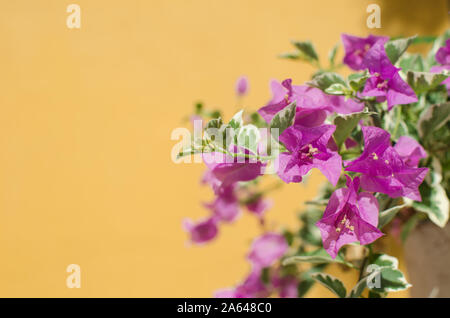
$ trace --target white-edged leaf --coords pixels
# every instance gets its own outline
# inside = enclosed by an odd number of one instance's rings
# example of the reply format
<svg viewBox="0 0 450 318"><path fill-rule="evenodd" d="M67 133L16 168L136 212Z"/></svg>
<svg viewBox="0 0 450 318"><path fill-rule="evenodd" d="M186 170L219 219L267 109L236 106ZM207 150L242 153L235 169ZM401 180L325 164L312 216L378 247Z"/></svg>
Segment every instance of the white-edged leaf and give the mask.
<svg viewBox="0 0 450 318"><path fill-rule="evenodd" d="M379 213L379 221L378 226L380 229L389 223L401 209L407 206L406 204L402 204L404 205L395 206L385 210Z"/></svg>
<svg viewBox="0 0 450 318"><path fill-rule="evenodd" d="M385 254L374 254L372 257L371 264L374 264L380 267L380 268L385 267L393 268L394 269L398 269L398 259L392 256Z"/></svg>
<svg viewBox="0 0 450 318"><path fill-rule="evenodd" d="M426 213L431 221L437 225L442 228L447 224L449 217L449 212L450 206L448 197L445 190L441 184L442 177L440 173L435 169L429 172L432 182L430 185L425 182L422 183L419 188L422 198L422 202L418 202L416 201L412 202L412 206L417 210L421 212Z"/></svg>
<svg viewBox="0 0 450 318"><path fill-rule="evenodd" d="M339 83L334 83L336 84L333 84L327 88L325 90L326 93L332 95L345 95L348 90L345 86Z"/></svg>
<svg viewBox="0 0 450 318"><path fill-rule="evenodd" d="M399 291L412 287L406 280L402 272L398 268L398 261L395 257L385 254L374 254L371 258L370 263L366 269L369 273L365 278L367 287L372 291L383 294L388 292Z"/></svg>
<svg viewBox="0 0 450 318"><path fill-rule="evenodd" d="M407 82L413 89L416 94L424 93L434 89L441 84L444 80L448 78L448 75L441 73L418 72L412 71L407 71Z"/></svg>
<svg viewBox="0 0 450 318"><path fill-rule="evenodd" d="M322 273L315 273L310 276L314 279L319 283L331 291L336 295L341 298L347 297L346 296L346 289L343 283L338 279L328 274Z"/></svg>
<svg viewBox="0 0 450 318"><path fill-rule="evenodd" d="M234 129L238 129L242 127L243 123L242 114L243 116L243 110L241 110L234 115L233 116L228 125Z"/></svg>
<svg viewBox="0 0 450 318"><path fill-rule="evenodd" d="M367 287L371 290L380 293L392 292L404 290L412 286L406 280L403 274L400 270L388 267L383 267L378 271L373 273L368 276L367 282L370 282L372 279L377 280L376 276L379 275L379 286L376 284L372 285L367 283Z"/></svg>
<svg viewBox="0 0 450 318"><path fill-rule="evenodd" d="M318 61L318 56L315 49L313 45L310 41L292 41L292 44L297 48L304 59Z"/></svg>
<svg viewBox="0 0 450 318"><path fill-rule="evenodd" d="M386 53L392 64L395 64L403 53L404 53L412 42L416 37L417 36L412 36L414 37L395 39L397 40L388 41L385 45L385 47Z"/></svg>
<svg viewBox="0 0 450 318"><path fill-rule="evenodd" d="M431 135L432 132L438 129L444 125L450 118L450 101L445 103L437 104L427 107L421 114L417 124L419 134L423 140L428 139Z"/></svg>
<svg viewBox="0 0 450 318"><path fill-rule="evenodd" d="M293 125L295 119L296 109L296 103L295 101L290 104L275 114L270 123L270 129L278 128L278 133L280 136L282 132L287 128Z"/></svg>
<svg viewBox="0 0 450 318"><path fill-rule="evenodd" d="M333 135L335 141L339 149L345 141L355 127L356 127L360 120L368 116L377 113L366 111L355 113L347 115L341 115L337 116L334 120L334 124L336 125L336 129Z"/></svg>
<svg viewBox="0 0 450 318"><path fill-rule="evenodd" d="M300 263L323 264L328 263L338 263L346 265L350 267L355 267L352 263L346 262L342 255L338 254L334 259L327 253L325 249L321 248L311 252L307 252L302 254L289 257L283 260L282 264L285 265Z"/></svg>
<svg viewBox="0 0 450 318"><path fill-rule="evenodd" d="M238 146L243 147L251 151L255 154L257 153L258 142L260 141L261 137L259 130L257 127L251 124L247 124L249 125L246 125L241 128L237 137L237 142Z"/></svg>
<svg viewBox="0 0 450 318"><path fill-rule="evenodd" d="M306 84L313 87L318 88L324 91L332 85L335 84L340 84L346 87L346 83L342 76L336 73L330 72L326 72L315 76L314 77L311 81L307 82Z"/></svg>
<svg viewBox="0 0 450 318"><path fill-rule="evenodd" d="M355 298L359 297L367 286L367 280L368 276L367 276L365 277L364 277L360 280L357 283L349 293L348 298Z"/></svg>

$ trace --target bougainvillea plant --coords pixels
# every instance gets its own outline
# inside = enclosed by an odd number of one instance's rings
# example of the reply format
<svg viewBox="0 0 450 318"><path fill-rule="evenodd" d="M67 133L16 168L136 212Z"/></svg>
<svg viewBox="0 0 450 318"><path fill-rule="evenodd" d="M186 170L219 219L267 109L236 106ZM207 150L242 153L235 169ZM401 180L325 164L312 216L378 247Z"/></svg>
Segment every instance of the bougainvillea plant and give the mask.
<svg viewBox="0 0 450 318"><path fill-rule="evenodd" d="M343 34L341 39L345 53L342 64L335 61L339 43L330 52L328 58L329 66L324 68L311 42L293 42L296 51L280 55L286 59L305 62L317 68L310 81L298 86L290 79L271 82L272 100L255 112L246 114L239 110L226 124L218 110L207 110L201 102L196 105L192 120L200 121L201 132L179 153L178 157L200 156L208 168L201 182L213 188L215 199L205 205L209 216L197 221L187 220L183 224L192 244L205 244L219 236L221 224L235 221L243 208L254 215L262 225L263 233L253 241L247 257L252 269L239 285L217 290L216 297L303 297L314 283L318 282L340 297L385 297L388 292L403 290L411 286L398 268L397 258L385 254L376 241L385 234L404 240L417 223L430 221L443 228L449 217L450 171L450 104L449 100L450 84L450 31L439 37L390 38L370 35L366 38ZM287 228L269 232L265 226L265 215L272 206L267 194L279 185L263 188L260 181L268 175L276 175L280 184L300 183L315 167L328 179L316 199L305 203L306 208L299 213L298 229ZM349 292L340 280L325 273L326 266L334 262L359 272L359 281ZM236 93L240 105L249 88L248 78L243 77L236 82ZM427 55L406 52L409 47L417 44L428 45L431 49ZM346 66L353 71L346 78L336 72Z"/></svg>

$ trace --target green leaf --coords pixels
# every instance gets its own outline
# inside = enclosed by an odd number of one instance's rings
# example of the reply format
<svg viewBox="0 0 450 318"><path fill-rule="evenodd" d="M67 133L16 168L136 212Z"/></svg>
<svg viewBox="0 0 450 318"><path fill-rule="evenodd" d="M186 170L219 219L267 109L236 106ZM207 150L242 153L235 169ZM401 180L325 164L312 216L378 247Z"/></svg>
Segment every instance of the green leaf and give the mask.
<svg viewBox="0 0 450 318"><path fill-rule="evenodd" d="M382 228L390 222L401 209L407 206L406 204L402 204L404 205L395 206L379 213L379 221L378 228Z"/></svg>
<svg viewBox="0 0 450 318"><path fill-rule="evenodd" d="M366 81L369 77L367 70L362 73L354 73L350 75L349 75L347 80L351 88L356 92L361 90L365 85Z"/></svg>
<svg viewBox="0 0 450 318"><path fill-rule="evenodd" d="M411 44L420 44L427 43L425 44L432 43L438 38L435 36L416 36L413 40Z"/></svg>
<svg viewBox="0 0 450 318"><path fill-rule="evenodd" d="M450 120L450 102L445 102L447 103L436 104L426 108L421 114L417 124L420 137L426 142L429 137L431 136L433 131L438 129L443 126L446 122Z"/></svg>
<svg viewBox="0 0 450 318"><path fill-rule="evenodd" d="M357 283L349 293L348 298L358 298L362 293L367 286L367 277L368 276L364 277L360 280Z"/></svg>
<svg viewBox="0 0 450 318"><path fill-rule="evenodd" d="M340 85L346 86L346 82L345 81L339 74L331 72L325 72L315 76L312 80L306 83L307 85L318 88L324 91L329 87L334 84L342 84Z"/></svg>
<svg viewBox="0 0 450 318"><path fill-rule="evenodd" d="M301 275L301 276L300 284L298 284L298 297L304 297L304 296L316 282L311 276L311 275L315 273L322 272L326 266L326 264L320 264L312 267Z"/></svg>
<svg viewBox="0 0 450 318"><path fill-rule="evenodd" d="M318 61L318 56L313 45L310 41L293 41L292 43L307 60L311 60Z"/></svg>
<svg viewBox="0 0 450 318"><path fill-rule="evenodd" d="M298 233L299 237L303 240L304 243L309 244L315 246L322 246L322 241L320 231L316 225L315 225L317 221L321 218L323 214L323 210L309 207L303 211L299 215L302 225Z"/></svg>
<svg viewBox="0 0 450 318"><path fill-rule="evenodd" d="M391 139L396 140L401 136L410 135L407 123L404 121L408 118L402 114L402 106L400 105L393 110L384 114L382 118L382 127L387 131L391 133Z"/></svg>
<svg viewBox="0 0 450 318"><path fill-rule="evenodd" d="M420 219L420 214L415 214L409 218L403 225L401 230L400 237L402 241L404 243L411 232L416 226L418 223Z"/></svg>
<svg viewBox="0 0 450 318"><path fill-rule="evenodd" d="M388 41L385 45L385 47L386 53L392 64L395 64L403 53L404 53L416 37L417 36L413 36L413 37L397 39L396 40Z"/></svg>
<svg viewBox="0 0 450 318"><path fill-rule="evenodd" d="M387 297L388 293L381 293L370 291L369 290L368 298L383 298Z"/></svg>
<svg viewBox="0 0 450 318"><path fill-rule="evenodd" d="M261 280L264 284L268 284L270 281L270 268L266 267L267 268L263 268L261 275Z"/></svg>
<svg viewBox="0 0 450 318"><path fill-rule="evenodd" d="M338 279L328 274L322 273L316 273L311 275L313 279L314 279L322 285L327 288L339 297L342 298L346 297L346 289L343 283Z"/></svg>
<svg viewBox="0 0 450 318"><path fill-rule="evenodd" d="M445 41L450 38L450 29L447 29L441 36L437 37L433 44L432 49L428 52L427 59L429 65L432 66L436 64L435 55L438 50L443 46L445 46Z"/></svg>
<svg viewBox="0 0 450 318"><path fill-rule="evenodd" d="M201 102L197 102L195 105L195 115L196 113L198 115L202 113L203 109L203 103Z"/></svg>
<svg viewBox="0 0 450 318"><path fill-rule="evenodd" d="M360 296L366 287L377 292L382 293L389 291L395 291L390 289L398 288L401 285L404 289L409 287L401 272L398 269L398 260L394 257L384 254L373 254L369 260L370 263L366 270L370 269L369 273L358 281L347 297L356 298ZM380 283L380 286L368 286L368 282ZM403 277L403 279L395 280L391 279L394 277ZM392 271L396 272L393 275Z"/></svg>
<svg viewBox="0 0 450 318"><path fill-rule="evenodd" d="M298 60L302 58L301 53L298 51L294 52L289 52L283 53L279 55L279 58L293 60Z"/></svg>
<svg viewBox="0 0 450 318"><path fill-rule="evenodd" d="M406 280L402 272L398 268L398 262L397 258L384 254L373 254L369 261L370 263L366 270L370 270L370 274L366 276L367 287L372 291L382 294L393 291L400 291L409 288L411 285Z"/></svg>
<svg viewBox="0 0 450 318"><path fill-rule="evenodd" d="M379 275L379 285L375 284L373 285L367 284L369 289L378 293L382 293L399 291L407 289L411 286L406 280L403 274L400 270L392 268L387 267L383 267L378 271L376 271L368 276L367 281L375 280L376 283L377 277L375 276Z"/></svg>
<svg viewBox="0 0 450 318"><path fill-rule="evenodd" d="M287 128L293 125L295 119L296 107L296 103L295 101L290 104L275 114L270 123L270 129L277 128L278 128L279 132L278 130L279 135Z"/></svg>
<svg viewBox="0 0 450 318"><path fill-rule="evenodd" d="M314 285L315 281L314 279L302 279L298 285L298 295L297 295L299 298L304 297L306 293L310 290L313 285Z"/></svg>
<svg viewBox="0 0 450 318"><path fill-rule="evenodd" d="M386 254L376 253L371 256L370 260L370 264L374 264L381 268L385 267L397 269L399 264L398 259L392 256Z"/></svg>
<svg viewBox="0 0 450 318"><path fill-rule="evenodd" d="M207 123L205 129L212 128L220 128L223 124L223 122L221 118L220 117L211 120Z"/></svg>
<svg viewBox="0 0 450 318"><path fill-rule="evenodd" d="M345 95L348 93L348 89L343 85L338 83L334 83L336 84L333 84L327 88L325 90L326 93L332 95Z"/></svg>
<svg viewBox="0 0 450 318"><path fill-rule="evenodd" d="M292 264L301 263L321 264L332 263L338 263L346 265L350 267L354 268L355 266L344 259L341 254L338 254L334 260L331 256L327 253L325 249L321 248L312 252L301 253L301 255L297 255L288 257L282 261L283 266Z"/></svg>
<svg viewBox="0 0 450 318"><path fill-rule="evenodd" d="M241 110L235 114L232 118L229 123L229 126L234 129L238 129L242 127L243 123L242 114L243 114L243 110Z"/></svg>
<svg viewBox="0 0 450 318"><path fill-rule="evenodd" d="M415 93L418 94L424 93L430 91L434 89L441 84L444 80L448 78L448 75L440 73L417 72L411 71L407 71L407 80L408 84L412 87Z"/></svg>
<svg viewBox="0 0 450 318"><path fill-rule="evenodd" d="M412 205L415 209L419 211L427 214L429 219L438 226L443 228L447 224L449 217L449 200L445 191L441 184L442 176L436 169L432 169L429 173L431 177L432 181L430 185L426 182L424 182L419 186L419 190L422 198L422 202L418 202L414 201Z"/></svg>
<svg viewBox="0 0 450 318"><path fill-rule="evenodd" d="M425 71L425 62L421 54L411 54L405 53L403 57L400 60L399 65L402 69L405 72L410 71L414 71L421 72Z"/></svg>
<svg viewBox="0 0 450 318"><path fill-rule="evenodd" d="M330 64L332 67L335 63L335 58L339 47L339 43L338 43L329 51L328 55L328 59L330 63Z"/></svg>
<svg viewBox="0 0 450 318"><path fill-rule="evenodd" d="M341 115L337 116L334 120L334 124L336 125L336 129L333 136L337 145L339 149L345 141L355 127L356 127L360 120L366 117L376 113L370 112L365 111L348 115Z"/></svg>
<svg viewBox="0 0 450 318"><path fill-rule="evenodd" d="M258 142L260 141L261 137L259 130L257 127L251 124L250 124L243 126L239 131L237 138L237 145L245 148L251 151L256 154L257 152Z"/></svg>

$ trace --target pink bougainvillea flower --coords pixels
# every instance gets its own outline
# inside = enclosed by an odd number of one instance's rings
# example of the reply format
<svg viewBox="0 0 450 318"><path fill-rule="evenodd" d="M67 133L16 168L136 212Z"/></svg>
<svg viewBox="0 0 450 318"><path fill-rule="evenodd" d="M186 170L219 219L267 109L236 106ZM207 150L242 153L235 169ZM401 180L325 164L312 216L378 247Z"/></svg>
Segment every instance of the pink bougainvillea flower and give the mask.
<svg viewBox="0 0 450 318"><path fill-rule="evenodd" d="M450 71L450 65L441 65L439 66L435 66L431 67L430 72L433 73L441 73L445 70ZM441 84L445 85L447 89L447 94L450 95L450 77L441 82Z"/></svg>
<svg viewBox="0 0 450 318"><path fill-rule="evenodd" d="M298 280L295 276L289 275L287 275L282 277L281 278L277 270L273 275L272 274L271 281L272 287L277 290L280 297L281 298L297 298L298 296L298 285L299 281Z"/></svg>
<svg viewBox="0 0 450 318"><path fill-rule="evenodd" d="M322 236L323 246L332 258L335 258L339 250L343 245L358 241L363 245L370 244L384 234L377 228L378 222L378 203L376 199L372 194L366 193L358 193L359 185L359 178L357 177L352 181L347 175L347 187L338 189L334 191L325 210L322 218L316 224L320 231Z"/></svg>
<svg viewBox="0 0 450 318"><path fill-rule="evenodd" d="M427 154L422 146L414 139L410 137L406 136L401 136L398 140L394 147L394 148L401 158L405 164L405 165L409 167L413 167L417 168L419 163L420 159L427 157Z"/></svg>
<svg viewBox="0 0 450 318"><path fill-rule="evenodd" d="M345 143L345 145L346 149L350 149L358 146L358 144L355 140L351 138L347 138L344 143Z"/></svg>
<svg viewBox="0 0 450 318"><path fill-rule="evenodd" d="M295 124L301 125L307 127L312 127L320 125L324 122L328 114L335 112L342 114L346 114L361 111L364 107L363 103L358 103L350 99L346 101L344 96L338 96L328 95L324 93L319 89L305 85L297 86L292 84L292 79L286 79L281 84L277 81L271 81L271 87L273 96L270 102L265 106L257 111L263 117L265 121L269 123L275 114L290 104L295 101L297 106Z"/></svg>
<svg viewBox="0 0 450 318"><path fill-rule="evenodd" d="M259 268L254 268L251 272L249 276L244 280L244 282L237 286L235 290L235 298L264 298L269 296L270 292L267 286L263 282L261 276L263 271Z"/></svg>
<svg viewBox="0 0 450 318"><path fill-rule="evenodd" d="M333 111L339 114L349 114L362 111L364 108L364 103L357 102L352 99L347 99L343 96L331 95L327 95L331 111Z"/></svg>
<svg viewBox="0 0 450 318"><path fill-rule="evenodd" d="M393 106L400 104L407 104L417 102L417 97L411 87L400 77L399 72L400 69L395 67L390 61L386 53L384 46L381 42L376 42L366 54L363 62L364 66L368 68L371 76L366 82L362 95L367 96L375 96L379 101L387 99L388 110L392 109Z"/></svg>
<svg viewBox="0 0 450 318"><path fill-rule="evenodd" d="M450 39L447 39L445 45L446 46L441 47L436 53L435 58L438 63L442 65L450 65Z"/></svg>
<svg viewBox="0 0 450 318"><path fill-rule="evenodd" d="M214 293L214 297L217 298L238 298L236 294L235 288L226 288L218 290Z"/></svg>
<svg viewBox="0 0 450 318"><path fill-rule="evenodd" d="M405 163L405 157L400 156L395 148L391 146L390 139L390 134L381 128L368 126L363 126L362 129L364 137L364 150L360 157L350 162L346 163L346 171L358 172L362 174L361 179L361 187L367 191L384 193L393 198L404 196L417 201L421 201L421 197L418 188L423 181L429 169L412 167ZM410 156L411 160L406 159L410 164L415 162L422 155L412 152ZM398 149L402 150L401 144Z"/></svg>
<svg viewBox="0 0 450 318"><path fill-rule="evenodd" d="M265 166L262 162L251 159L235 157L217 152L203 153L203 160L215 178L220 181L222 187L226 187L240 181L250 181L263 174ZM245 150L244 152L248 154L251 152Z"/></svg>
<svg viewBox="0 0 450 318"><path fill-rule="evenodd" d="M342 160L340 156L337 152L332 151L327 147L329 140L337 127L333 125L324 125L316 127L308 128L300 126L293 126L286 129L280 136L280 141L284 144L288 151L280 154L279 159L278 175L285 183L296 182L301 182L303 176L308 173L311 169L315 168L319 169L332 184L336 185L340 177L342 166Z"/></svg>
<svg viewBox="0 0 450 318"><path fill-rule="evenodd" d="M243 96L247 94L249 87L249 85L248 80L246 76L242 76L237 80L235 90L237 95L239 96Z"/></svg>
<svg viewBox="0 0 450 318"><path fill-rule="evenodd" d="M267 267L271 265L277 260L281 258L288 249L288 245L286 240L284 236L276 233L266 233L253 241L248 258L252 264L254 268L262 268Z"/></svg>
<svg viewBox="0 0 450 318"><path fill-rule="evenodd" d="M215 297L222 298L253 298L268 297L272 292L277 291L281 297L296 297L298 280L293 276L285 276L281 277L278 270L268 272L268 281L264 282L262 278L263 270L271 266L285 254L288 248L287 242L283 235L276 233L267 233L253 240L248 257L252 265L252 270L245 280L234 288L228 288L220 290L215 293Z"/></svg>
<svg viewBox="0 0 450 318"><path fill-rule="evenodd" d="M258 110L258 113L262 116L265 121L269 123L275 114L290 104L295 101L297 106L296 120L302 120L310 124L308 126L320 125L326 118L328 105L323 93L318 89L305 86L298 86L292 85L292 79L286 79L281 84L275 80L271 82L271 87L273 96L270 102L265 106Z"/></svg>
<svg viewBox="0 0 450 318"><path fill-rule="evenodd" d="M347 34L342 34L341 37L344 46L345 54L344 59L344 63L354 70L361 70L366 68L363 64L363 61L366 54L369 50L375 43L379 42L383 45L390 39L387 37L370 35L365 38L355 36Z"/></svg>
<svg viewBox="0 0 450 318"><path fill-rule="evenodd" d="M216 219L213 217L206 219L199 221L201 222L195 223L189 219L185 219L183 222L183 226L186 231L190 234L190 242L197 244L201 244L210 241L216 237L218 232L217 223Z"/></svg>
<svg viewBox="0 0 450 318"><path fill-rule="evenodd" d="M212 212L214 216L218 219L225 222L231 222L236 219L240 212L238 199L234 191L234 186L230 186L226 187L221 187L216 193L216 197L213 202L205 204L206 208L209 208Z"/></svg>
<svg viewBox="0 0 450 318"><path fill-rule="evenodd" d="M247 203L246 206L249 211L259 217L262 218L266 211L272 207L272 201L265 199L262 197L258 197L257 199Z"/></svg>
<svg viewBox="0 0 450 318"><path fill-rule="evenodd" d="M264 298L270 296L270 291L269 286L263 283L261 276L262 274L262 268L253 268L249 275L247 276L245 280L234 288L228 288L217 291L214 295L217 298Z"/></svg>
<svg viewBox="0 0 450 318"><path fill-rule="evenodd" d="M442 65L440 65L431 67L430 72L435 73L440 73L446 70L450 72L450 39L448 39L445 46L440 48L437 52L435 56L436 61ZM442 84L446 86L448 95L450 95L450 77L446 79L440 84Z"/></svg>
<svg viewBox="0 0 450 318"><path fill-rule="evenodd" d="M234 288L227 288L216 291L213 297L220 298L256 298L269 297L273 292L277 292L281 298L296 298L298 295L298 280L295 276L289 275L282 277L281 278L277 270L275 273L270 273L270 281L266 285L262 279L262 269L253 269L243 282L238 285Z"/></svg>

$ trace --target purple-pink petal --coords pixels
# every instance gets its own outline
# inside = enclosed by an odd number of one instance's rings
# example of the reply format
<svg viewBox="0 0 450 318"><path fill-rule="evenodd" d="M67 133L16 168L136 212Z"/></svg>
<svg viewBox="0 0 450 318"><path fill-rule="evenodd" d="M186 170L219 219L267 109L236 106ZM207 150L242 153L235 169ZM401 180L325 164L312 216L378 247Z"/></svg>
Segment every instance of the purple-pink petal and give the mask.
<svg viewBox="0 0 450 318"><path fill-rule="evenodd" d="M321 233L323 245L331 257L335 258L339 250L343 245L358 241L362 244L369 244L384 234L376 228L378 221L378 203L375 197L368 193L362 193L358 194L359 184L359 177L352 180L347 176L347 187L338 189L334 192L330 198L322 219L316 223Z"/></svg>
<svg viewBox="0 0 450 318"><path fill-rule="evenodd" d="M423 147L414 139L408 136L401 136L398 140L394 147L396 151L402 159L405 164L410 167L417 167L420 159L427 157L427 154Z"/></svg>
<svg viewBox="0 0 450 318"><path fill-rule="evenodd" d="M195 223L189 219L185 219L183 222L183 226L186 231L190 234L190 241L193 243L200 244L205 243L212 240L217 236L218 230L215 218L208 218Z"/></svg>
<svg viewBox="0 0 450 318"><path fill-rule="evenodd" d="M312 168L318 168L330 181L334 185L336 185L340 176L342 167L342 160L339 154L329 148L329 142L332 135L336 128L334 125L325 125L314 127L306 127L295 125L286 129L280 136L280 140L286 147L289 152L281 153L278 159L278 168L277 173L280 178L287 183L292 182L300 182L303 176L307 174Z"/></svg>
<svg viewBox="0 0 450 318"><path fill-rule="evenodd" d="M365 38L355 36L347 34L342 34L341 37L344 46L345 54L344 59L344 63L354 70L361 70L365 68L365 65L363 64L364 58L367 53L370 49L375 43L380 42L384 45L388 41L387 37L378 36L370 35Z"/></svg>
<svg viewBox="0 0 450 318"><path fill-rule="evenodd" d="M267 267L271 265L282 257L288 249L288 245L284 236L277 233L267 233L262 236L254 240L252 244L250 252L248 258L255 268L262 268Z"/></svg>
<svg viewBox="0 0 450 318"><path fill-rule="evenodd" d="M254 201L251 202L246 204L247 209L252 213L256 215L261 218L265 213L268 209L270 209L272 205L272 201L260 197Z"/></svg>
<svg viewBox="0 0 450 318"><path fill-rule="evenodd" d="M436 61L441 64L444 65L450 65L450 39L447 39L445 45L438 50L435 56Z"/></svg>
<svg viewBox="0 0 450 318"><path fill-rule="evenodd" d="M236 94L239 96L243 96L247 94L248 90L248 86L249 86L247 77L245 76L241 76L237 81L235 91L236 89Z"/></svg>

